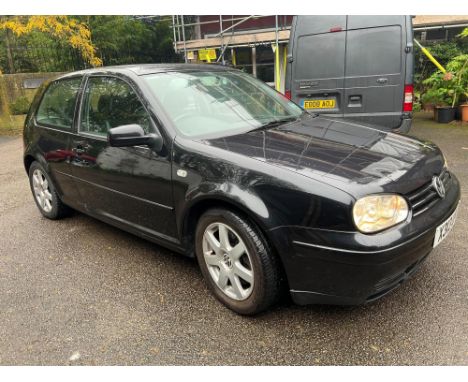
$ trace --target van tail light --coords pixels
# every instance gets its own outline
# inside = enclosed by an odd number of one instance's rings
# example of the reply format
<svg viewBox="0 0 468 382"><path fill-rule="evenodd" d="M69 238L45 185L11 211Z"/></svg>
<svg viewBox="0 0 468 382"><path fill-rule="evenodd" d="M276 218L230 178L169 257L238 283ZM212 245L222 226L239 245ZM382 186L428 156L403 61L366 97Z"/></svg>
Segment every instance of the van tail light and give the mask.
<svg viewBox="0 0 468 382"><path fill-rule="evenodd" d="M284 96L289 100L291 100L291 92L290 90L286 90Z"/></svg>
<svg viewBox="0 0 468 382"><path fill-rule="evenodd" d="M410 85L405 85L404 88L404 94L403 111L406 112L411 112L413 109L413 92L414 88L412 84Z"/></svg>

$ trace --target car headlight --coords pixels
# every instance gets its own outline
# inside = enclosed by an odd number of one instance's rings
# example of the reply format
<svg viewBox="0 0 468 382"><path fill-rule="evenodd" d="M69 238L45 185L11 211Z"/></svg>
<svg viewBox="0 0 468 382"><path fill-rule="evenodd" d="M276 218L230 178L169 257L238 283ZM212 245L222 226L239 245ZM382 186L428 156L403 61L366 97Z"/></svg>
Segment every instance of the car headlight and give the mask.
<svg viewBox="0 0 468 382"><path fill-rule="evenodd" d="M380 231L395 225L403 221L407 218L409 211L408 205L405 199L399 195L391 194L382 194L378 195L372 195L361 198L355 204L353 208L353 216L356 227L362 232L369 233Z"/></svg>

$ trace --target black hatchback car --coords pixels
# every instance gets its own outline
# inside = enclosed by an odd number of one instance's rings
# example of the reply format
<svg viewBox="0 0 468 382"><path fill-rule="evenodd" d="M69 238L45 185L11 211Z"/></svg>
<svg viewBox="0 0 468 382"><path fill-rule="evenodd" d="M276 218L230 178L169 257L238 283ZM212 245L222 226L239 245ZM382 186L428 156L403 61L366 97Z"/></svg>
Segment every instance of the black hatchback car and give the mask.
<svg viewBox="0 0 468 382"><path fill-rule="evenodd" d="M431 250L445 238L454 224L460 194L459 181L447 168L443 154L434 144L343 120L324 118L306 112L263 83L237 70L213 65L186 65L175 64L113 67L86 70L65 75L44 85L33 102L25 123L24 134L24 163L36 204L45 218L58 219L72 208L179 252L196 258L209 288L221 302L240 314L254 314L271 306L285 290L289 290L295 303L360 304L377 299L397 286L415 271Z"/></svg>

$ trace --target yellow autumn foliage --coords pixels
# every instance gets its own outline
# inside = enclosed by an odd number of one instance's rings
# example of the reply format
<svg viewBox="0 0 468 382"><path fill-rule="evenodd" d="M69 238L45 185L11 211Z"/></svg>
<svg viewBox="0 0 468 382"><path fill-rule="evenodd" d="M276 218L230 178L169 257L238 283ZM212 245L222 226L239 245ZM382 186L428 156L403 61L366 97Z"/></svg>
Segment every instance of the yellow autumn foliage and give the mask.
<svg viewBox="0 0 468 382"><path fill-rule="evenodd" d="M17 16L10 18L0 20L0 29L8 29L18 36L29 33L32 31L39 31L50 34L66 42L75 48L79 50L82 56L90 65L94 67L102 65L102 60L96 56L96 49L91 41L91 33L89 29L85 24L69 18L68 16Z"/></svg>

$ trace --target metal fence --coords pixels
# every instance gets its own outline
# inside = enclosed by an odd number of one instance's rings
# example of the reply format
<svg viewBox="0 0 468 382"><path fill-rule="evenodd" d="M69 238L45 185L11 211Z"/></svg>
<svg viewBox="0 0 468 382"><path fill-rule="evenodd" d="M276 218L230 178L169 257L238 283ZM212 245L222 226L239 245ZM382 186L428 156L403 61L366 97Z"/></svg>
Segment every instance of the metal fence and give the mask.
<svg viewBox="0 0 468 382"><path fill-rule="evenodd" d="M57 45L24 46L11 44L8 48L4 48L0 55L0 69L3 74L23 73L46 72L64 72L85 69L89 66L82 57L79 51L69 46ZM170 62L179 62L182 60L181 56L174 53L163 55L157 58L153 57L149 54L136 54L130 51L102 50L98 50L97 54L102 60L104 65L117 65L139 63Z"/></svg>
<svg viewBox="0 0 468 382"><path fill-rule="evenodd" d="M58 45L44 45L34 46L10 45L7 49L6 54L0 55L0 63L1 71L5 74L39 72L58 72L78 70L86 67L86 64L82 58L79 51L71 47Z"/></svg>

